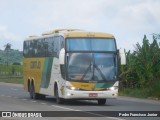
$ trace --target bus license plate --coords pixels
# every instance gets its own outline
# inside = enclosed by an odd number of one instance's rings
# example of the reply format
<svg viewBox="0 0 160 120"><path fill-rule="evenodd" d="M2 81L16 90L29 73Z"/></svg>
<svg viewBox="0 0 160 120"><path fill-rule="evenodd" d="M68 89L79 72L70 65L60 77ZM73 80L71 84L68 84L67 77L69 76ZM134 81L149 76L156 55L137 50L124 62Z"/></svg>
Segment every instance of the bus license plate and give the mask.
<svg viewBox="0 0 160 120"><path fill-rule="evenodd" d="M89 97L97 97L99 95L96 93L89 93Z"/></svg>

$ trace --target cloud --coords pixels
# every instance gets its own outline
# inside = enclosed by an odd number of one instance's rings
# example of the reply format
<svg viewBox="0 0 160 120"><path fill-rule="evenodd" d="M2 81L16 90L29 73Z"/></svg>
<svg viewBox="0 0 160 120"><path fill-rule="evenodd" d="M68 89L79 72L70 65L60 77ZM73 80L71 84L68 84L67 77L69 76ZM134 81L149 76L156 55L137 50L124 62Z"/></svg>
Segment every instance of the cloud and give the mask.
<svg viewBox="0 0 160 120"><path fill-rule="evenodd" d="M115 2L115 0L108 5L108 7L105 7L105 12L102 20L103 20L106 22L102 22L103 26L107 29L104 29L105 32L109 31L116 36L118 44L118 47L125 48L128 50L131 49L133 50L135 48L133 47L137 42L141 43L144 35L145 34L151 38L150 36L153 36L150 34L159 32L160 24L160 11L158 10L160 5L160 1L155 0L151 0L131 1L127 1Z"/></svg>
<svg viewBox="0 0 160 120"><path fill-rule="evenodd" d="M19 47L18 45L21 45L22 46L22 43L20 43L21 39L19 36L13 33L9 32L8 28L6 26L2 25L0 25L0 41L1 45L0 43L0 49L3 49L4 45L8 43L14 44L13 45L14 48ZM23 48L21 47L20 47L21 50Z"/></svg>
<svg viewBox="0 0 160 120"><path fill-rule="evenodd" d="M155 3L150 1L146 2L148 1L138 4L134 5L135 6L131 5L127 5L127 7L126 7L119 12L117 16L118 19L115 19L115 23L128 30L133 30L131 31L137 32L137 30L145 30L150 31L150 28L152 31L155 27L154 24L156 24L160 25L159 23L160 17L159 15L160 13L159 9L157 12L158 5L160 5L160 2Z"/></svg>
<svg viewBox="0 0 160 120"><path fill-rule="evenodd" d="M14 34L9 32L6 26L0 25L0 39L3 40L10 40L17 41L18 39L17 40L18 37Z"/></svg>
<svg viewBox="0 0 160 120"><path fill-rule="evenodd" d="M37 26L38 27L47 27L51 26L56 27L79 27L80 23L82 27L83 26L96 26L96 24L98 16L101 15L101 9L99 9L100 5L100 3L98 2L88 0L84 1L70 0L68 1L62 0L58 1L49 1L49 3L47 2L42 2L39 4L38 4L36 9L34 12L36 13L34 17L33 18L33 24Z"/></svg>
<svg viewBox="0 0 160 120"><path fill-rule="evenodd" d="M113 34L117 38L118 46L122 48L126 47L128 50L134 48L132 45L142 41L144 34L150 35L150 34L159 32L160 24L160 9L159 11L160 1L158 0L133 0L135 1L123 0L119 1L115 0L22 0L24 1L16 0L12 1L8 0L2 0L0 7L0 17L1 15L0 24L0 39L4 38L7 40L11 39L13 41L20 41L22 42L25 37L29 35L36 34L40 34L46 31L57 28L74 28L87 30L104 32Z"/></svg>

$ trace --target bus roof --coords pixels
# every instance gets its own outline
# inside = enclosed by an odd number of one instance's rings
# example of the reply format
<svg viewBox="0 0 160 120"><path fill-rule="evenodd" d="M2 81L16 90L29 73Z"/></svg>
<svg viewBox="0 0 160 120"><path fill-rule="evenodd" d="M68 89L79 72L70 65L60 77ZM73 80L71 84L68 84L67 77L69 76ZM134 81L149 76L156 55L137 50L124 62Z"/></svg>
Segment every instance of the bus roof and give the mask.
<svg viewBox="0 0 160 120"><path fill-rule="evenodd" d="M111 34L98 32L93 32L87 31L76 29L56 29L51 31L44 33L43 32L41 36L39 36L33 35L28 37L26 40L31 40L43 38L52 36L56 36L61 35L65 37L63 38L72 37L93 37L108 38L113 38L115 37Z"/></svg>

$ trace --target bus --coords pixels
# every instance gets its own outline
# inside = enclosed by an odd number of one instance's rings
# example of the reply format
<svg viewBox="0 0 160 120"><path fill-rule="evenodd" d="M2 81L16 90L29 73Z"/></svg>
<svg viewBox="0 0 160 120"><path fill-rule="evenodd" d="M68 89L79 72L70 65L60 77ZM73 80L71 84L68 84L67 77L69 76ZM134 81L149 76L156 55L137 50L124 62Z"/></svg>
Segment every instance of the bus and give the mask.
<svg viewBox="0 0 160 120"><path fill-rule="evenodd" d="M118 94L118 84L119 86L118 77L118 63L121 58L121 64L125 64L125 56L124 52L120 52L117 48L115 39L113 35L105 33L87 31L75 29L56 29L43 34L39 36L30 36L24 40L23 49L23 54L24 58L23 61L24 85L24 89L29 92L31 99L43 99L47 96L54 96L58 105L69 99L74 100L96 100L99 105L103 105L106 103L106 99L111 98L116 98Z"/></svg>

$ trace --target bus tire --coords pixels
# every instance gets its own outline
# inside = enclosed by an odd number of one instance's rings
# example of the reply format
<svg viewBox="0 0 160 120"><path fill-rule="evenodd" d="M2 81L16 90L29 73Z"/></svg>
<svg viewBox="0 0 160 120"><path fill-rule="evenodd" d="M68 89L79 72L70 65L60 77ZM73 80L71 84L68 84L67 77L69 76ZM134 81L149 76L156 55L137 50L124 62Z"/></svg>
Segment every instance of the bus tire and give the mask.
<svg viewBox="0 0 160 120"><path fill-rule="evenodd" d="M97 102L98 100L98 105L104 105L106 103L106 99L98 99Z"/></svg>
<svg viewBox="0 0 160 120"><path fill-rule="evenodd" d="M30 88L29 86L30 90L29 89L30 97L32 99L38 99L39 97L39 96L36 92L35 94L34 84L30 84Z"/></svg>
<svg viewBox="0 0 160 120"><path fill-rule="evenodd" d="M28 80L28 93L30 90L30 80Z"/></svg>
<svg viewBox="0 0 160 120"><path fill-rule="evenodd" d="M38 94L38 99L44 100L46 98L45 95L41 94Z"/></svg>
<svg viewBox="0 0 160 120"><path fill-rule="evenodd" d="M55 93L56 103L61 104L65 101L63 99L59 97L59 94L57 85L56 84Z"/></svg>

